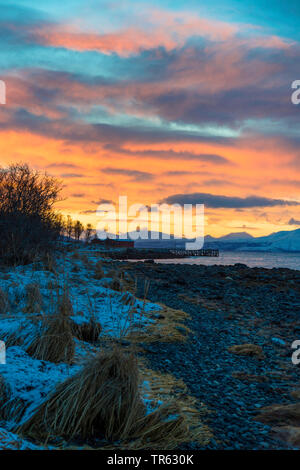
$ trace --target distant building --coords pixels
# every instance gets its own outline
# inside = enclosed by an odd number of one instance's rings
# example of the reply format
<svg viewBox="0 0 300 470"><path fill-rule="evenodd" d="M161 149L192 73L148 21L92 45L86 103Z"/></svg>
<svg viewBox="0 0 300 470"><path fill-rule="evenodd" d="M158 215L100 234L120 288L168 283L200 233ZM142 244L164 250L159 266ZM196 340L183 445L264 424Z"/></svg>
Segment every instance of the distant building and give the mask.
<svg viewBox="0 0 300 470"><path fill-rule="evenodd" d="M113 239L107 238L105 241L105 247L108 248L134 248L134 241L126 239Z"/></svg>

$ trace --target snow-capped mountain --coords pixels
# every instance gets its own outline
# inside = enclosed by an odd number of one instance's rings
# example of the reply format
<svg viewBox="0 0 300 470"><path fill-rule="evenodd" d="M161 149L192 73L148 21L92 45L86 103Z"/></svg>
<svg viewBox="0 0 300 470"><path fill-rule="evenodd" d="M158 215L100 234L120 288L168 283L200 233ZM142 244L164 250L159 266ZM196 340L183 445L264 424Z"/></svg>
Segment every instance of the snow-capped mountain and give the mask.
<svg viewBox="0 0 300 470"><path fill-rule="evenodd" d="M300 251L300 228L295 230L289 231L282 231L274 233L270 235L253 239L257 245L258 249L264 251L291 251L293 252Z"/></svg>
<svg viewBox="0 0 300 470"><path fill-rule="evenodd" d="M300 251L300 229L289 231L282 231L270 234L271 235L256 238L246 233L238 234L230 234L226 236L218 238L214 238L212 237L206 238L206 243L208 247L217 247L220 249L229 251L249 251L294 252ZM239 236L243 234L243 237Z"/></svg>
<svg viewBox="0 0 300 470"><path fill-rule="evenodd" d="M292 231L282 231L270 234L271 235L260 237L254 237L246 232L242 232L230 233L222 237L216 238L209 235L205 236L204 248L218 248L223 251L243 251L288 252L300 252L300 228ZM168 240L167 235L160 232L156 232L154 239L149 238L135 240L135 248L154 249L185 249L185 243L193 240L183 239L175 239L172 234ZM130 238L130 234L119 237L121 238Z"/></svg>
<svg viewBox="0 0 300 470"><path fill-rule="evenodd" d="M238 242L242 241L246 241L253 240L254 238L254 237L246 232L233 232L235 233L230 233L226 235L219 238L220 241L238 241Z"/></svg>

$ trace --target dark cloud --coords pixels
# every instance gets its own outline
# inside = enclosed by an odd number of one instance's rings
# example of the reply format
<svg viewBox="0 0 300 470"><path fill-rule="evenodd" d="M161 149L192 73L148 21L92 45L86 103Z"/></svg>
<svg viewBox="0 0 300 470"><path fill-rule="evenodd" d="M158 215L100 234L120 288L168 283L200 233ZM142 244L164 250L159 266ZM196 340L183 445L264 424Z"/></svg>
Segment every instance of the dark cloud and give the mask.
<svg viewBox="0 0 300 470"><path fill-rule="evenodd" d="M77 198L81 198L85 197L85 194L83 193L75 193L71 194L71 197Z"/></svg>
<svg viewBox="0 0 300 470"><path fill-rule="evenodd" d="M288 221L288 225L299 226L300 226L300 220L297 220L293 218L292 218Z"/></svg>
<svg viewBox="0 0 300 470"><path fill-rule="evenodd" d="M232 164L226 157L220 155L214 154L199 153L185 152L177 152L172 150L164 151L157 150L157 151L152 150L136 151L131 151L117 146L113 144L108 144L105 148L116 153L128 156L133 156L148 157L162 159L169 159L190 160L197 160L205 162L209 162L217 164Z"/></svg>
<svg viewBox="0 0 300 470"><path fill-rule="evenodd" d="M137 181L144 181L153 179L153 175L152 173L135 170L125 169L107 167L101 170L103 173L113 175L122 175L130 177L132 180Z"/></svg>
<svg viewBox="0 0 300 470"><path fill-rule="evenodd" d="M233 229L244 230L257 230L257 227L249 226L248 226L245 224L241 226L238 226L232 227Z"/></svg>
<svg viewBox="0 0 300 470"><path fill-rule="evenodd" d="M84 215L91 214L97 215L95 210L84 210L86 211L82 211L79 213Z"/></svg>
<svg viewBox="0 0 300 470"><path fill-rule="evenodd" d="M85 176L84 174L72 173L64 173L60 175L63 178L81 178Z"/></svg>
<svg viewBox="0 0 300 470"><path fill-rule="evenodd" d="M227 185L234 186L238 186L238 183L235 182L231 180L221 179L216 179L213 178L203 181L203 186L218 186Z"/></svg>
<svg viewBox="0 0 300 470"><path fill-rule="evenodd" d="M129 144L133 142L146 144L166 142L192 142L215 143L225 145L234 145L236 139L225 137L204 135L198 135L194 132L182 131L178 130L174 131L161 128L132 127L106 124L90 124L83 121L74 121L65 118L59 119L51 119L44 115L36 115L21 107L15 111L7 108L3 114L3 118L0 119L1 128L4 129L26 130L40 135L64 141L66 144L83 143L81 144L101 143L109 150L112 141L116 143L114 148L121 148L124 144ZM164 158L176 158L180 159L183 157L218 163L224 163L228 162L225 158L219 155L209 154L195 154L183 152L183 156L176 152L167 152L168 156L162 152L154 152L155 156ZM151 156L151 153L144 152L145 157ZM122 153L130 156L130 152L123 151ZM143 156L143 152L138 152L135 154Z"/></svg>
<svg viewBox="0 0 300 470"><path fill-rule="evenodd" d="M107 199L100 199L97 201L91 201L92 203L97 205L104 204L113 204L115 203L111 200Z"/></svg>
<svg viewBox="0 0 300 470"><path fill-rule="evenodd" d="M75 169L82 168L78 166L78 165L70 163L60 162L62 163L54 163L47 165L47 168L60 168Z"/></svg>
<svg viewBox="0 0 300 470"><path fill-rule="evenodd" d="M182 204L203 204L209 208L218 208L239 209L243 208L266 207L283 206L300 205L300 203L295 201L289 201L278 199L271 199L262 197L252 196L246 197L244 198L209 194L207 193L193 193L191 194L180 194L172 195L162 200L161 202L172 204L177 203Z"/></svg>
<svg viewBox="0 0 300 470"><path fill-rule="evenodd" d="M300 188L300 180L291 180L283 179L285 180L278 179L274 179L270 182L273 184L285 186L289 186L298 187Z"/></svg>

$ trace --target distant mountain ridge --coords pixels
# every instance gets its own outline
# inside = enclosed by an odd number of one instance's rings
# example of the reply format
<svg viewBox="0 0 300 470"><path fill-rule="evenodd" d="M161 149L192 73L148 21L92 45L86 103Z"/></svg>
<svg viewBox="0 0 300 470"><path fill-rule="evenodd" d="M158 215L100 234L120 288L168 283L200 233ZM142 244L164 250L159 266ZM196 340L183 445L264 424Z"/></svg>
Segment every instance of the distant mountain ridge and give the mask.
<svg viewBox="0 0 300 470"><path fill-rule="evenodd" d="M300 229L289 231L282 231L273 233L267 236L259 237L254 237L244 232L241 234L230 234L227 236L216 238L205 239L205 243L208 246L212 245L224 250L245 251L254 251L277 252L300 252ZM244 235L242 237L238 235Z"/></svg>
<svg viewBox="0 0 300 470"><path fill-rule="evenodd" d="M224 251L254 251L277 252L300 252L300 228L295 230L275 232L267 236L259 237L254 237L246 232L234 232L218 238L209 235L205 236L204 247L207 248L218 248ZM158 239L154 240L136 240L134 245L138 248L171 248L184 249L187 239L175 239L173 235L168 239L164 239L165 234L158 232L156 235Z"/></svg>
<svg viewBox="0 0 300 470"><path fill-rule="evenodd" d="M230 233L224 236L219 238L220 239L225 241L226 240L250 240L254 238L254 237L246 232L232 232L234 233Z"/></svg>

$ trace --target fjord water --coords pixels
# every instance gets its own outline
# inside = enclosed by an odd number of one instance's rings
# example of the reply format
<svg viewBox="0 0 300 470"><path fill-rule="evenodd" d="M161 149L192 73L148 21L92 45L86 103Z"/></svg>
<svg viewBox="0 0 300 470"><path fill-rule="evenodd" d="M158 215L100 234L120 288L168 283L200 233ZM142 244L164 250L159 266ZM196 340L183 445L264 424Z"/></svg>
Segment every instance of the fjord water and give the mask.
<svg viewBox="0 0 300 470"><path fill-rule="evenodd" d="M250 267L279 268L286 268L300 270L300 252L291 253L291 252L282 253L260 252L245 252L225 251L220 253L220 257L195 257L179 259L156 260L156 262L165 264L169 263L176 264L200 264L209 266L212 265L232 265L236 263L242 263Z"/></svg>

